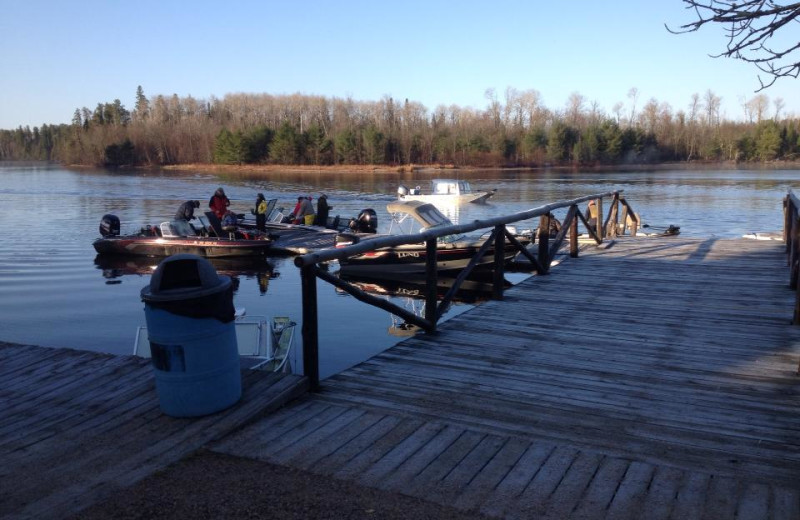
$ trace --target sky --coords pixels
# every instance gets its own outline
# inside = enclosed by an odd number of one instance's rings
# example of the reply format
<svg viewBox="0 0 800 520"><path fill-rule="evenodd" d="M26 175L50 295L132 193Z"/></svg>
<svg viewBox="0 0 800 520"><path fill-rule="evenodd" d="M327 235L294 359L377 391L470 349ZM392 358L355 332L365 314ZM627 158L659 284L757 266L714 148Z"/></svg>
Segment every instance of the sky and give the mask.
<svg viewBox="0 0 800 520"><path fill-rule="evenodd" d="M742 103L756 95L759 70L739 60L709 57L724 50L727 42L721 26L710 26L692 34L670 35L664 24L676 27L694 19L680 0L450 1L435 0L387 2L372 0L239 1L115 0L0 0L0 129L70 123L75 109L118 100L132 110L137 86L141 85L146 96L224 97L228 93L307 94L375 102L386 96L420 102L431 111L441 104L486 109L486 91L492 87L502 103L506 88L539 91L544 105L553 110L563 110L571 93L578 93L610 115L616 103L632 104L628 92L636 88L639 108L651 99L670 104L674 111L686 110L694 93L702 95L709 89L722 99L722 115L729 119L743 119ZM783 115L800 115L800 80L786 77L764 92L771 100L784 99ZM788 28L800 36L796 26Z"/></svg>

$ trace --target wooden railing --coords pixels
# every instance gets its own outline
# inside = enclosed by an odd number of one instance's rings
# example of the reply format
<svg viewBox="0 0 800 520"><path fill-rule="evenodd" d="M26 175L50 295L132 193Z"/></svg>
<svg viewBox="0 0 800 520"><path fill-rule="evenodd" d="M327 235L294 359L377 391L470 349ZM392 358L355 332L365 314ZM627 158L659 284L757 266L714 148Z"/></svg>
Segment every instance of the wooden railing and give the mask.
<svg viewBox="0 0 800 520"><path fill-rule="evenodd" d="M637 215L623 197L620 191L594 194L571 200L558 202L506 216L474 221L469 223L429 229L416 234L379 237L340 248L330 248L296 257L294 263L301 271L301 286L303 302L303 321L302 328L304 373L308 378L312 392L319 390L318 333L316 279L320 278L346 292L361 301L385 310L430 333L435 333L438 322L452 301L462 283L494 245L492 298L502 300L504 283L505 241L509 241L530 261L534 271L541 276L548 273L554 256L569 235L569 253L571 257L578 257L578 222L582 222L589 235L597 244L601 244L605 237L615 237L628 231L634 236L640 226ZM426 256L425 315L420 317L389 301L371 295L331 274L318 264L350 257L379 249L426 242ZM437 242L440 237L466 233L492 227L492 232L468 264L459 274L441 301L437 303ZM539 244L535 255L505 228L507 224L539 217ZM554 210L567 208L567 213L559 232L551 239L548 232ZM598 219L588 218L579 210L579 204L594 200ZM611 199L608 214L603 221L603 201L606 197ZM603 226L596 226L593 220L602 220Z"/></svg>
<svg viewBox="0 0 800 520"><path fill-rule="evenodd" d="M800 324L800 287L798 283L798 274L800 270L800 199L790 190L784 200L784 239L790 272L790 288L796 291L795 304L793 315L792 323L796 325Z"/></svg>

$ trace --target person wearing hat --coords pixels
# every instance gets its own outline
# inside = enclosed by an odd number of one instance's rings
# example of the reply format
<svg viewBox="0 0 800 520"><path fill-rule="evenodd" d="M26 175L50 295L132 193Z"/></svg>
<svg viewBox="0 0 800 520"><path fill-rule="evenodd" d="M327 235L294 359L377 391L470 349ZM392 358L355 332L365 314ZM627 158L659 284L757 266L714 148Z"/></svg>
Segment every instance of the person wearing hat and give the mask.
<svg viewBox="0 0 800 520"><path fill-rule="evenodd" d="M222 219L226 212L229 205L230 205L230 201L227 197L222 187L219 187L212 196L209 201L209 207L215 214L219 219Z"/></svg>
<svg viewBox="0 0 800 520"><path fill-rule="evenodd" d="M315 224L319 226L327 227L328 218L330 209L332 209L327 202L327 198L326 194L322 193L318 198L317 209Z"/></svg>
<svg viewBox="0 0 800 520"><path fill-rule="evenodd" d="M255 204L256 228L260 231L266 231L266 221L267 203L263 194L258 192L257 197Z"/></svg>
<svg viewBox="0 0 800 520"><path fill-rule="evenodd" d="M174 220L181 221L191 221L194 217L194 209L199 207L201 203L197 200L188 200L181 204L178 209L175 215Z"/></svg>

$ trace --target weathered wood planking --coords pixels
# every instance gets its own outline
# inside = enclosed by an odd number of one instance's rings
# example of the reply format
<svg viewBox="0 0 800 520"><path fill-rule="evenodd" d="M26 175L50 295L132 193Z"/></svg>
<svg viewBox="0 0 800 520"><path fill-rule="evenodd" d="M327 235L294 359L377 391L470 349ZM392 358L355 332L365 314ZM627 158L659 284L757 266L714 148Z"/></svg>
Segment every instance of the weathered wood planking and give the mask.
<svg viewBox="0 0 800 520"><path fill-rule="evenodd" d="M781 242L670 238L619 239L601 248L583 248L578 259L569 259L545 276L536 276L507 291L503 301L490 301L441 324L438 335L420 335L323 382L321 391L266 418L215 444L218 451L286 464L491 515L512 518L800 518L800 377L795 373L800 349L800 327L790 326L794 302Z"/></svg>
<svg viewBox="0 0 800 520"><path fill-rule="evenodd" d="M304 377L243 370L243 398L237 405L217 414L195 419L175 419L160 413L150 362L140 358L0 343L0 405L2 409L0 422L0 517L43 518L62 518L78 511L163 468L211 441L305 393L307 384Z"/></svg>

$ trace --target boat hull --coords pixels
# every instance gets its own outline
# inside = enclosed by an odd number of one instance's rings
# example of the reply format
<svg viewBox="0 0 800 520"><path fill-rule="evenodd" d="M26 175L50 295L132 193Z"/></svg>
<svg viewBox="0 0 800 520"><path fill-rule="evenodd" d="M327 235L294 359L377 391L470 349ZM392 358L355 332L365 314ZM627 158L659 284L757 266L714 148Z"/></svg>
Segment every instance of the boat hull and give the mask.
<svg viewBox="0 0 800 520"><path fill-rule="evenodd" d="M355 275L372 278L393 279L403 279L410 276L424 274L426 270L427 254L424 246L416 246L410 247L387 248L340 260L340 273L347 275ZM481 243L470 243L465 245L454 245L440 246L437 250L437 272L450 272L462 270L470 263L481 246ZM494 261L494 252L491 248L480 260L476 267L491 265ZM516 255L517 251L511 244L507 244L504 253L505 260L509 261Z"/></svg>
<svg viewBox="0 0 800 520"><path fill-rule="evenodd" d="M225 240L208 237L152 237L130 236L118 236L97 239L92 245L99 254L106 254L140 256L169 256L182 253L188 253L209 258L236 257L250 257L266 255L271 245L271 240Z"/></svg>
<svg viewBox="0 0 800 520"><path fill-rule="evenodd" d="M416 194L400 195L397 200L406 201L416 201L445 204L476 203L480 204L485 203L496 192L492 191L488 192L476 192L464 194Z"/></svg>

